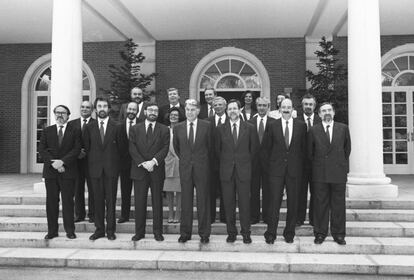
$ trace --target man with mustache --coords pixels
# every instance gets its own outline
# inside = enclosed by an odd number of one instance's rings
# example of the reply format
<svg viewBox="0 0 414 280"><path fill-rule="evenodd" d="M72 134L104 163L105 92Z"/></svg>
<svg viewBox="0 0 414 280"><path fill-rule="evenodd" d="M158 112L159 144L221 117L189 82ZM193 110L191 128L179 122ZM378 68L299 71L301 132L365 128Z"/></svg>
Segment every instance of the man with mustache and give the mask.
<svg viewBox="0 0 414 280"><path fill-rule="evenodd" d="M319 115L323 122L310 128L308 135L308 156L312 163L312 178L314 190L314 226L315 244L322 244L327 236L328 230L328 225L330 222L330 231L333 237L334 241L340 245L345 245L346 226L345 197L347 174L349 171L349 158L351 150L351 141L348 127L344 124L334 121L335 112L332 103L323 103L319 109Z"/></svg>
<svg viewBox="0 0 414 280"><path fill-rule="evenodd" d="M308 195L308 188L310 193L309 206L309 211L308 215L309 219L309 224L313 226L313 185L311 177L312 172L311 167L311 163L306 157L303 172L302 181L299 193L298 210L296 226L300 226L303 225L306 218L306 213L308 201L307 199ZM298 115L298 119L304 122L307 126L307 131L313 126L321 122L320 117L314 113L316 106L316 99L313 95L309 94L305 94L302 98L302 104L303 114Z"/></svg>
<svg viewBox="0 0 414 280"><path fill-rule="evenodd" d="M236 193L237 193L241 230L241 234L243 238L243 243L248 244L252 242L250 235L250 191L252 167L252 160L258 149L258 136L252 123L241 121L240 117L241 105L239 101L232 99L227 106L227 113L230 120L217 128L215 147L217 155L220 160L220 177L223 195L228 236L226 240L229 243L234 243L237 237L236 218Z"/></svg>
<svg viewBox="0 0 414 280"><path fill-rule="evenodd" d="M201 105L200 108L200 112L198 117L201 119L206 119L210 117L213 117L215 114L213 106L213 101L214 99L217 95L215 90L213 89L215 88L206 88L204 92L204 96L206 103Z"/></svg>
<svg viewBox="0 0 414 280"><path fill-rule="evenodd" d="M72 239L76 238L75 232L74 215L74 202L75 180L77 176L77 158L80 152L81 145L80 130L74 126L67 123L70 113L69 108L64 105L57 105L54 110L56 124L45 128L40 139L39 152L44 162L43 171L43 178L45 179L46 191L46 208L48 227L48 233L44 238L48 240L58 236L59 197L60 192L62 199L62 209L63 223L67 238Z"/></svg>
<svg viewBox="0 0 414 280"><path fill-rule="evenodd" d="M88 124L86 127L84 135L84 144L85 150L88 156L88 167L94 193L95 209L95 233L88 238L94 240L104 237L106 232L108 240L116 240L115 232L116 228L115 212L117 188L117 182L119 173L120 155L122 150L120 136L119 127L116 122L109 118L108 114L110 107L108 100L99 96L95 101L94 106L97 112L97 122ZM105 207L106 209L106 220L107 224L105 230Z"/></svg>
<svg viewBox="0 0 414 280"><path fill-rule="evenodd" d="M281 108L282 117L271 124L265 141L269 155L269 197L268 220L268 226L264 235L266 243L273 244L276 238L278 224L281 204L283 199L283 191L286 186L287 200L287 212L286 225L283 234L286 243L293 243L295 232L295 227L297 211L297 204L298 194L302 177L302 172L305 156L306 158L306 125L302 122L292 117L293 106L291 99L284 99L281 103Z"/></svg>
<svg viewBox="0 0 414 280"><path fill-rule="evenodd" d="M146 120L131 128L129 142L129 151L132 158L131 169L131 177L134 181L135 215L135 234L132 238L132 241L138 241L145 237L145 233L147 209L148 188L151 188L151 194L153 214L153 233L156 241L164 241L162 224L163 220L162 201L162 192L165 175L165 164L164 160L169 150L170 134L168 127L156 121L158 117L158 105L155 103L146 103L145 112Z"/></svg>
<svg viewBox="0 0 414 280"><path fill-rule="evenodd" d="M127 103L126 119L120 123L121 145L122 149L121 153L120 168L121 195L121 216L118 221L118 223L124 223L129 221L131 201L132 181L130 177L131 165L131 157L129 151L129 137L131 128L138 122L137 118L138 104L134 101Z"/></svg>
<svg viewBox="0 0 414 280"><path fill-rule="evenodd" d="M138 104L137 119L138 122L141 122L145 120L145 116L143 108L145 102L144 101L144 93L142 89L138 87L135 87L131 89L130 94L130 101L134 101ZM126 119L127 113L127 107L129 103L125 103L121 105L118 121L122 121Z"/></svg>

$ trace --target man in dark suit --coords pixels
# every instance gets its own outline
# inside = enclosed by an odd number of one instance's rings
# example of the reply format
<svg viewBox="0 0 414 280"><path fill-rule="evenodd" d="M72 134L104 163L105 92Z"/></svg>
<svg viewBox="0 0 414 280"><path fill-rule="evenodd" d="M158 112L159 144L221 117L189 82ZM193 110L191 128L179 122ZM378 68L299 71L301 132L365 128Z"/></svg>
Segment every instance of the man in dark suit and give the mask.
<svg viewBox="0 0 414 280"><path fill-rule="evenodd" d="M227 106L228 122L218 128L215 145L216 152L220 159L220 179L223 192L228 238L225 240L230 243L235 242L237 236L236 219L236 193L237 191L239 214L242 234L244 243L248 244L252 242L250 235L250 193L252 166L252 160L257 151L259 139L253 125L250 123L241 121L240 116L241 105L239 101L232 99Z"/></svg>
<svg viewBox="0 0 414 280"><path fill-rule="evenodd" d="M268 226L264 235L266 243L273 244L276 238L281 204L283 199L283 191L286 185L287 201L287 214L286 225L283 234L284 238L287 243L292 243L295 235L295 227L297 212L297 207L298 195L302 178L302 171L306 154L306 125L302 122L292 117L293 106L291 99L284 99L281 103L281 109L282 117L274 122L269 129L268 138L265 142L267 146L267 150L270 154L269 159L269 180L270 190L269 199Z"/></svg>
<svg viewBox="0 0 414 280"><path fill-rule="evenodd" d="M115 232L116 228L115 211L117 187L117 183L119 172L119 165L121 150L121 146L119 127L116 122L109 118L108 114L109 110L109 101L99 96L95 101L94 106L96 109L98 118L96 123L91 123L87 125L84 133L84 144L88 157L88 165L94 194L95 208L95 233L90 236L89 240L95 240L105 236L105 207L106 209L106 232L108 240L116 240Z"/></svg>
<svg viewBox="0 0 414 280"><path fill-rule="evenodd" d="M200 111L199 104L195 99L188 99L185 106L187 120L178 124L174 127L173 138L173 145L179 159L179 169L181 185L181 193L182 197L181 204L182 214L180 228L180 236L178 240L180 243L184 243L191 239L193 219L193 208L194 186L196 189L197 208L198 220L198 233L201 238L200 242L204 244L208 243L211 230L210 203L209 174L210 176L209 165L209 155L211 151L211 138L210 123L197 118Z"/></svg>
<svg viewBox="0 0 414 280"><path fill-rule="evenodd" d="M306 218L306 213L308 201L308 188L310 193L309 204L309 211L308 215L309 219L309 224L313 226L313 184L311 178L312 170L311 163L306 157L303 172L302 181L299 193L298 210L297 217L296 226L300 226L303 225ZM299 114L297 118L302 121L307 125L307 132L313 126L321 122L320 117L314 113L316 106L316 99L312 94L307 94L302 97L302 104L303 114Z"/></svg>
<svg viewBox="0 0 414 280"><path fill-rule="evenodd" d="M88 123L97 122L91 116L93 108L93 104L89 101L82 101L80 111L81 117L71 121L69 123L81 131L82 139L82 147L77 160L78 175L76 179L75 198L75 223L79 222L84 221L86 216L85 205L85 180L87 184L88 194L88 212L89 222L94 223L94 206L93 191L90 179L88 168L87 156L84 148L83 147L83 133Z"/></svg>
<svg viewBox="0 0 414 280"><path fill-rule="evenodd" d="M312 178L314 190L314 226L315 244L322 244L326 237L328 232L328 225L330 222L330 230L335 242L341 245L345 245L346 223L345 197L347 174L349 171L349 158L351 150L351 141L348 127L344 124L333 121L335 112L331 103L323 103L319 109L319 115L323 122L316 125L309 130L308 137L308 156L312 163Z"/></svg>
<svg viewBox="0 0 414 280"><path fill-rule="evenodd" d="M174 107L178 108L179 112L179 120L180 122L184 120L185 120L185 109L183 104L179 102L180 100L180 96L177 88L168 88L167 91L169 102L169 104L160 107L157 121L166 125L170 125L169 116L169 110Z"/></svg>
<svg viewBox="0 0 414 280"><path fill-rule="evenodd" d="M263 97L258 97L256 100L256 106L259 114L248 121L253 124L259 140L259 152L254 155L251 186L251 217L250 215L251 224L257 224L260 220L260 213L262 213L262 220L267 223L269 200L269 167L268 163L269 153L263 140L268 138L264 136L268 133L270 125L275 122L275 119L268 117L268 112L270 108L270 100ZM260 189L262 189L262 211L260 209Z"/></svg>
<svg viewBox="0 0 414 280"><path fill-rule="evenodd" d="M145 116L143 108L145 102L144 101L144 93L142 89L138 87L135 87L131 89L130 96L130 101L134 101L138 104L137 121L141 122L145 120ZM120 109L118 121L122 121L126 119L127 115L127 107L128 103L123 103L125 104L122 104Z"/></svg>
<svg viewBox="0 0 414 280"><path fill-rule="evenodd" d="M148 188L150 188L151 192L153 215L153 232L155 240L160 241L164 241L162 225L163 223L162 198L162 190L165 177L165 165L164 160L168 152L170 139L170 133L168 127L160 123L156 122L158 115L158 107L156 103L148 103L145 108L146 120L130 129L129 151L133 160L131 166L131 177L134 181L135 213L135 234L132 238L133 241L137 241L145 237Z"/></svg>
<svg viewBox="0 0 414 280"><path fill-rule="evenodd" d="M215 90L213 89L215 88L206 88L204 91L204 96L206 103L201 105L200 108L200 112L198 116L199 119L206 119L210 117L214 116L215 113L214 112L213 103L212 103L214 99L217 95Z"/></svg>
<svg viewBox="0 0 414 280"><path fill-rule="evenodd" d="M220 198L219 210L220 214L220 222L225 222L225 214L220 177L220 171L219 167L220 161L215 152L214 144L217 131L217 128L227 122L229 121L225 113L227 103L224 97L216 96L212 102L215 114L207 119L210 123L211 129L211 135L212 139L211 142L213 151L210 155L210 200L211 222L214 223L216 218L216 203L217 198Z"/></svg>
<svg viewBox="0 0 414 280"><path fill-rule="evenodd" d="M127 110L126 119L122 121L119 125L121 145L122 150L120 156L120 171L121 193L121 216L118 221L118 223L124 223L129 221L130 213L131 201L132 181L130 173L131 169L131 158L129 150L129 133L131 129L138 121L136 117L137 112L138 108L138 104L134 101L127 104Z"/></svg>
<svg viewBox="0 0 414 280"><path fill-rule="evenodd" d="M71 111L65 105L57 105L54 109L56 124L45 128L40 139L39 152L44 162L43 171L43 178L45 178L46 192L46 207L48 226L48 232L44 239L52 239L58 236L59 197L60 192L62 197L62 211L64 228L66 232L66 236L70 239L76 238L75 232L74 215L74 202L75 180L77 176L77 164L76 160L81 148L80 130L67 123Z"/></svg>

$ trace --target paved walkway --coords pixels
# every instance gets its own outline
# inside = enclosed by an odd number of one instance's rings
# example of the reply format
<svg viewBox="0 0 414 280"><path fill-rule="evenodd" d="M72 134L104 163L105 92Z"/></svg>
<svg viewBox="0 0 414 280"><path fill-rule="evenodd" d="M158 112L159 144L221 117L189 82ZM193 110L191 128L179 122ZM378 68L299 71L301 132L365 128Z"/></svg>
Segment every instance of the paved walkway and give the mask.
<svg viewBox="0 0 414 280"><path fill-rule="evenodd" d="M33 192L33 184L37 183L42 181L41 174L0 174L0 195L22 195L26 196L40 195ZM390 175L392 180L392 184L398 185L399 189L399 197L394 199L396 200L410 200L414 201L414 175ZM393 199L386 199L389 200L393 200Z"/></svg>

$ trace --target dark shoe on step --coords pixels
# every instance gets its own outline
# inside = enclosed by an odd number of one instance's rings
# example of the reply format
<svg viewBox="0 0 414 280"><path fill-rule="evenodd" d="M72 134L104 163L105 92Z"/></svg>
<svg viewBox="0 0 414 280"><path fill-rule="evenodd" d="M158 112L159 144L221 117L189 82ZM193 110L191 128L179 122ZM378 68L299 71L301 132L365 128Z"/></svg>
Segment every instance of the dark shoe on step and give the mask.
<svg viewBox="0 0 414 280"><path fill-rule="evenodd" d="M315 244L319 244L318 245L323 243L325 239L325 237L319 235L315 237L314 242Z"/></svg>
<svg viewBox="0 0 414 280"><path fill-rule="evenodd" d="M293 243L294 239L294 237L289 237L291 236L283 238L285 239L285 242L290 244Z"/></svg>
<svg viewBox="0 0 414 280"><path fill-rule="evenodd" d="M47 240L54 239L52 238L58 237L58 236L57 232L56 234L49 234L49 233L45 235L44 239Z"/></svg>
<svg viewBox="0 0 414 280"><path fill-rule="evenodd" d="M112 241L116 239L116 235L112 233L113 234L107 234L108 241L109 240L111 240Z"/></svg>
<svg viewBox="0 0 414 280"><path fill-rule="evenodd" d="M122 223L128 222L130 220L122 217L118 219L117 223L121 224Z"/></svg>
<svg viewBox="0 0 414 280"><path fill-rule="evenodd" d="M75 233L67 233L66 235L68 239L76 239L76 237Z"/></svg>
<svg viewBox="0 0 414 280"><path fill-rule="evenodd" d="M134 241L138 241L146 237L144 236L146 235L134 235L131 240Z"/></svg>
<svg viewBox="0 0 414 280"><path fill-rule="evenodd" d="M208 244L209 242L209 237L201 237L200 242L200 243L204 244Z"/></svg>
<svg viewBox="0 0 414 280"><path fill-rule="evenodd" d="M181 235L178 240L179 243L185 243L189 240L191 240L191 237L187 236Z"/></svg>
<svg viewBox="0 0 414 280"><path fill-rule="evenodd" d="M82 218L78 217L79 218L75 218L74 223L78 223L84 221L85 219L86 218Z"/></svg>
<svg viewBox="0 0 414 280"><path fill-rule="evenodd" d="M334 239L334 240L337 244L342 245L346 245L346 241L345 241L344 237L337 237L335 238Z"/></svg>
<svg viewBox="0 0 414 280"><path fill-rule="evenodd" d="M243 235L243 242L244 244L248 244L252 243L252 239L251 239L250 235Z"/></svg>
<svg viewBox="0 0 414 280"><path fill-rule="evenodd" d="M104 235L106 234L93 233L95 234L93 234L88 238L93 241L106 236Z"/></svg>
<svg viewBox="0 0 414 280"><path fill-rule="evenodd" d="M236 235L232 234L231 234L227 236L226 241L228 243L234 243L236 241L237 237Z"/></svg>
<svg viewBox="0 0 414 280"><path fill-rule="evenodd" d="M158 241L164 241L164 238L162 234L155 234L154 237L155 240Z"/></svg>

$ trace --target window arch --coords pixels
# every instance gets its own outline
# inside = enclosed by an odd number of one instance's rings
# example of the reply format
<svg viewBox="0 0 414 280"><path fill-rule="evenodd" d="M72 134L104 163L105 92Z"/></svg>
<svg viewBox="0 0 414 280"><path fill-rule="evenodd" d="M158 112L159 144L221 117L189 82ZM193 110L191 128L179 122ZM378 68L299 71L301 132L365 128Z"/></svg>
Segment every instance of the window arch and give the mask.
<svg viewBox="0 0 414 280"><path fill-rule="evenodd" d="M407 54L400 55L388 60L382 68L382 86L414 86L414 53L409 53Z"/></svg>

